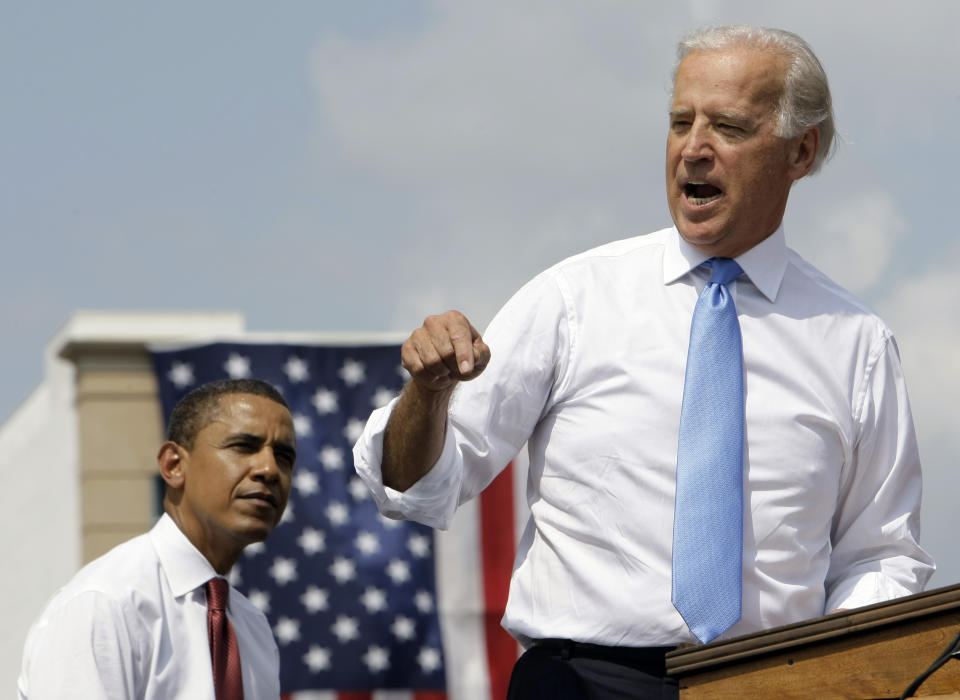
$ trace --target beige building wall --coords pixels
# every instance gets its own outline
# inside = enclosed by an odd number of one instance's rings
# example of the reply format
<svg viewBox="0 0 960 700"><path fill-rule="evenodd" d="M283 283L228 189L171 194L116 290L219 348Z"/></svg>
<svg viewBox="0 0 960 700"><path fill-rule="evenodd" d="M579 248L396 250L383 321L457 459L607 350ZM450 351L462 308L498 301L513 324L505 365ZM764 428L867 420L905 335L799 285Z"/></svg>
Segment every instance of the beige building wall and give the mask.
<svg viewBox="0 0 960 700"><path fill-rule="evenodd" d="M78 433L81 550L83 563L89 562L123 541L146 531L153 525L156 515L156 451L162 440L163 419L157 398L157 388L149 356L144 346L115 347L77 344L66 349L76 368L75 402Z"/></svg>

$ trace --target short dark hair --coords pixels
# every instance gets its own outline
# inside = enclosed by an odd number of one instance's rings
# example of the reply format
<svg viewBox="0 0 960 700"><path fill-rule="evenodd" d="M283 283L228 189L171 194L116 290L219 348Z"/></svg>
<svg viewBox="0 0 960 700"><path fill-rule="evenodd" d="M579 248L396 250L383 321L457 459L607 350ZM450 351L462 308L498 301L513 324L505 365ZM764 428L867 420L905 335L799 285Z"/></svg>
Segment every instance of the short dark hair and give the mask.
<svg viewBox="0 0 960 700"><path fill-rule="evenodd" d="M219 406L219 401L223 396L233 394L251 394L265 397L272 400L290 410L286 401L279 391L268 383L257 379L230 379L213 381L203 384L192 390L179 401L171 412L167 430L167 440L174 442L189 450L193 448L194 441L198 433L212 421Z"/></svg>

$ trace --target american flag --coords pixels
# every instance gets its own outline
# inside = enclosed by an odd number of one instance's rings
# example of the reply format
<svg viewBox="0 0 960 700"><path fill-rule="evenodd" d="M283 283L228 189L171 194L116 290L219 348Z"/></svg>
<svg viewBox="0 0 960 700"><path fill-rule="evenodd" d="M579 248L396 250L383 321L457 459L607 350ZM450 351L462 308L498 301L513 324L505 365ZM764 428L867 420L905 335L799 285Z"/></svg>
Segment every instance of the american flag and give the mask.
<svg viewBox="0 0 960 700"><path fill-rule="evenodd" d="M500 627L515 548L515 533L524 508L519 497L523 469L512 463L476 501L461 508L450 531L442 534L417 523L394 521L380 516L367 490L353 470L352 449L371 410L390 402L405 382L398 345L325 345L227 342L151 351L164 417L187 391L205 382L225 378L258 378L273 384L286 398L293 414L298 451L289 504L281 522L266 542L248 547L231 574L233 584L268 616L281 653L281 687L285 700L441 700L503 699L518 646Z"/></svg>

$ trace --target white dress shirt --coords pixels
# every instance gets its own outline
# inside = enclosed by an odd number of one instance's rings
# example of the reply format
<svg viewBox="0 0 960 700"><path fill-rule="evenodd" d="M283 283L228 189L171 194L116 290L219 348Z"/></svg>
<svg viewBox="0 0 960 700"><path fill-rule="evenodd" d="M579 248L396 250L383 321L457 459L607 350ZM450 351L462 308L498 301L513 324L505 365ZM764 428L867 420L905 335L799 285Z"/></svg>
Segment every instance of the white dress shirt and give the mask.
<svg viewBox="0 0 960 700"><path fill-rule="evenodd" d="M55 594L28 633L18 685L19 700L106 699L127 700L214 699L211 658L207 628L207 611L204 584L217 575L207 559L195 548L166 513L150 532L125 542L81 569L74 578ZM235 589L230 589L227 614L234 628L240 650L245 700L279 699L279 654L266 617Z"/></svg>
<svg viewBox="0 0 960 700"><path fill-rule="evenodd" d="M521 642L548 637L623 646L669 645L696 641L671 603L671 553L678 431L687 350L693 307L708 276L700 254L671 229L612 243L565 260L531 280L503 308L484 335L493 356L483 375L454 391L443 453L431 471L405 493L383 487L381 476L382 435L393 404L373 413L355 449L355 465L384 513L445 529L458 505L480 493L526 442L531 464L526 496L532 514L519 544L503 624ZM781 228L736 260L746 274L731 286L742 330L745 378L743 618L721 637L734 636L921 591L935 566L918 544L921 473L911 415L895 341L881 320L788 248Z"/></svg>

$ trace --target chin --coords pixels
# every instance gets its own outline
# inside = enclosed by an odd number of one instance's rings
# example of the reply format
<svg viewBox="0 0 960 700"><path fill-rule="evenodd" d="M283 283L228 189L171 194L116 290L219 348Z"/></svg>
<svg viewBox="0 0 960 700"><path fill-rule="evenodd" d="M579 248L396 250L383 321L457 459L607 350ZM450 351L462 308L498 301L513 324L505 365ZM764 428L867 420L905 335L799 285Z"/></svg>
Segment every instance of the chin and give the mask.
<svg viewBox="0 0 960 700"><path fill-rule="evenodd" d="M701 250L706 250L715 246L722 242L724 236L714 230L698 230L696 225L690 225L682 227L677 227L681 237L689 244Z"/></svg>
<svg viewBox="0 0 960 700"><path fill-rule="evenodd" d="M264 541L271 533L275 527L276 523L268 523L257 520L258 521L248 522L238 527L236 531L239 536L245 540L247 544Z"/></svg>

